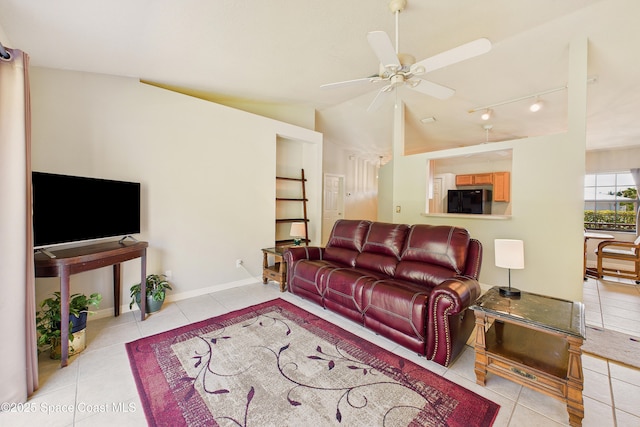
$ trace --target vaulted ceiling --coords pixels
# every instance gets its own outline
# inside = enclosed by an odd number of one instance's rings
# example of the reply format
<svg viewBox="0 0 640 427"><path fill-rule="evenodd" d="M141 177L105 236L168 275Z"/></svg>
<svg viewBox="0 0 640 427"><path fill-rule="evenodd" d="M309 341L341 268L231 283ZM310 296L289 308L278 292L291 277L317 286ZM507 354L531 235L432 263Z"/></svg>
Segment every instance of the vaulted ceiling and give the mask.
<svg viewBox="0 0 640 427"><path fill-rule="evenodd" d="M368 31L384 30L395 43L395 19L387 0L182 0L116 0L94 3L83 0L0 0L0 26L9 40L0 40L5 45L29 52L32 66L38 66L128 76L225 98L298 105L317 110L317 127L327 139L376 156L388 154L391 140L393 96L374 112L365 111L381 85L371 84L321 91L322 84L366 77L378 73L379 63L367 41ZM401 86L397 93L406 105L406 150L412 153L559 132L567 127L567 91L561 89L543 96L544 108L535 114L528 111L529 99L493 107L493 117L486 122L469 110L567 86L569 44L575 37L589 37L588 75L594 79L588 90L587 149L606 149L640 144L640 80L637 75L640 64L638 51L640 4L637 0L409 0L406 9L399 14L399 49L421 60L484 36L492 42L491 52L426 74L425 79L457 90L454 96L443 101ZM425 124L419 120L433 116L436 120Z"/></svg>

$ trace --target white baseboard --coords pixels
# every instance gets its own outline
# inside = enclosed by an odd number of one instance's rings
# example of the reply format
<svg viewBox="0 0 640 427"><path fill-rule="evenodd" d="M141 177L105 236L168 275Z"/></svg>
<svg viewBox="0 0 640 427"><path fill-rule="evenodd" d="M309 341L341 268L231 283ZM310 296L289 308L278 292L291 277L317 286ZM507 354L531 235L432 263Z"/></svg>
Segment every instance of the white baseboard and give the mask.
<svg viewBox="0 0 640 427"><path fill-rule="evenodd" d="M166 298L166 302L173 302L191 298L208 294L220 291L244 286L258 282L262 283L262 277L252 277L245 279L212 286L179 293L167 293ZM93 311L93 314L87 319L94 320L113 316L114 312L113 307ZM121 314L133 311L138 311L136 304L131 310L129 307L129 299L127 295L127 299L126 303L121 305L120 310Z"/></svg>

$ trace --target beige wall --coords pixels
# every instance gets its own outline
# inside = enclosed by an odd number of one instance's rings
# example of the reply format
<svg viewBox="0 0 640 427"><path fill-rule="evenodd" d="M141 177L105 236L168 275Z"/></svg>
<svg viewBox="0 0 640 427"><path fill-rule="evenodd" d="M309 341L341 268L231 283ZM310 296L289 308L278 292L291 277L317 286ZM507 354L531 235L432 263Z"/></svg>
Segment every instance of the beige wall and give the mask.
<svg viewBox="0 0 640 427"><path fill-rule="evenodd" d="M33 127L33 170L134 181L142 183L142 233L138 238L149 241L148 273L172 271L174 288L170 298L182 298L253 281L261 275L261 248L274 245L276 146L278 139L299 141L304 147L295 154L298 167L304 167L310 179L310 198L319 199L323 137L317 132L144 84L134 79L33 67L31 75ZM104 296L103 310L112 307L111 268L71 276L72 291L101 292ZM139 260L124 263L122 300L128 310L128 287L139 280ZM55 279L37 279L37 302L58 287ZM310 210L309 215L315 223L320 223L320 210L317 202ZM245 268L236 268L234 261L244 259Z"/></svg>
<svg viewBox="0 0 640 427"><path fill-rule="evenodd" d="M563 134L496 143L432 153L403 156L403 127L398 125L394 139L394 160L383 168L388 170L380 175L389 181L381 185L380 200L392 200L392 206L401 206L401 213L386 214L383 219L397 223L421 223L455 225L467 228L472 236L483 243L484 253L480 282L490 286L507 284L507 271L495 267L493 241L497 238L524 239L525 257L525 269L512 271L512 285L524 290L574 300L582 300L583 232L583 180L585 164L586 76L587 41L581 38L571 45L569 77L569 131ZM512 216L508 219L491 219L474 216L424 216L427 197L428 164L431 159L457 156L499 149L513 149L511 185L512 189ZM404 123L403 108L398 108L394 123ZM389 206L379 208L388 213Z"/></svg>

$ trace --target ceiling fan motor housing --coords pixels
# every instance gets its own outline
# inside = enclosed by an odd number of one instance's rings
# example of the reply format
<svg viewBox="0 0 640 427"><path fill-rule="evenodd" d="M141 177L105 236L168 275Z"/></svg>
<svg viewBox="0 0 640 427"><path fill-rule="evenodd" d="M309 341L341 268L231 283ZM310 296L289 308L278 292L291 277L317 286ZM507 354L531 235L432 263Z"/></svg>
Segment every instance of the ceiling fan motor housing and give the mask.
<svg viewBox="0 0 640 427"><path fill-rule="evenodd" d="M406 6L407 2L407 0L391 0L389 6L390 9L392 13L400 12L404 10Z"/></svg>
<svg viewBox="0 0 640 427"><path fill-rule="evenodd" d="M403 85L405 81L404 76L403 74L396 74L390 77L390 86L395 88L396 87Z"/></svg>

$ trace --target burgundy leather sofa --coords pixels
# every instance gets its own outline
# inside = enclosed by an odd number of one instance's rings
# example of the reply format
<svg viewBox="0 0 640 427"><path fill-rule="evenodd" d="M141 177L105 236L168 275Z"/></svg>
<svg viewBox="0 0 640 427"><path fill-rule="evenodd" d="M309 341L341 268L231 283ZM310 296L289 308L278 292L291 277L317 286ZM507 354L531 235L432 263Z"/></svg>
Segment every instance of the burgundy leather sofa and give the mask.
<svg viewBox="0 0 640 427"><path fill-rule="evenodd" d="M449 226L391 224L361 220L340 220L335 223L326 247L296 247L287 249L283 255L287 265L287 283L289 291L357 322L381 335L442 365L448 366L460 352L471 334L475 323L473 313L467 309L481 294L477 280L480 270L482 255L482 244L471 237L466 229Z"/></svg>

